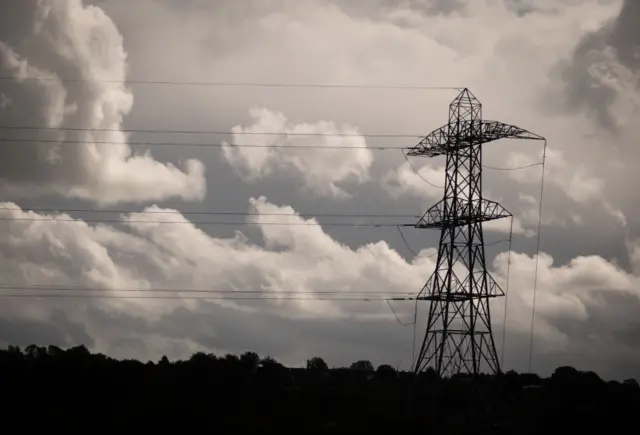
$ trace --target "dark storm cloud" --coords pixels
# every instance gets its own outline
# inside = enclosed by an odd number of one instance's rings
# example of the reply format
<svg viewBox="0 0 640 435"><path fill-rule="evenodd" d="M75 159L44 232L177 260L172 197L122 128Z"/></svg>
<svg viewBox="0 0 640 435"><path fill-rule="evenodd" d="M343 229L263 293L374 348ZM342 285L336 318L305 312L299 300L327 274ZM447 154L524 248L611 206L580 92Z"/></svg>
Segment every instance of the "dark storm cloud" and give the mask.
<svg viewBox="0 0 640 435"><path fill-rule="evenodd" d="M370 359L375 365L387 363L408 369L411 363L412 328L402 327L391 318L384 320L301 318L288 318L260 311L260 303L256 303L257 312L241 313L236 310L205 302L192 309L180 307L153 321L125 313L108 312L96 305L87 310L95 327L113 334L111 346L132 349L129 357L158 359L146 337L155 336L162 340L194 343L198 349L239 354L246 351L254 351L263 356L275 356L286 364L299 364L313 356L322 356L332 366L343 366L360 359ZM598 293L591 304L587 304L589 319L582 321L555 318L551 324L568 337L568 345L562 349L544 350L540 344L541 336L534 341L533 370L542 375L549 375L557 366L568 365L583 370L593 370L606 379L622 379L640 376L638 366L629 363L640 340L640 329L634 320L640 304L635 297L603 291ZM84 344L90 346L93 342L79 326L58 315L53 318L51 323L22 323L7 328L10 340L17 343L45 342L44 337L53 343L69 346ZM529 333L507 329L504 368L524 372L528 370ZM416 332L416 344L419 348L424 332L424 319L419 318L419 325ZM494 333L499 356L501 352L502 328L496 326ZM177 348L171 358L188 358L192 352ZM411 321L404 316L402 307L396 306L402 321ZM423 317L427 308L424 304L419 310Z"/></svg>
<svg viewBox="0 0 640 435"><path fill-rule="evenodd" d="M209 303L202 303L193 309L180 307L154 321L148 321L128 314L107 312L96 306L89 310L92 320L99 329L116 330L120 332L112 342L117 347L139 342L138 337L147 334L157 334L167 339L192 342L202 349L215 349L238 354L247 351L254 351L263 356L272 355L289 364L298 364L313 356L321 356L333 365L347 365L358 359L369 359L378 364L384 363L401 364L406 368L410 363L411 337L409 329L401 327L392 320L382 320L320 319L288 318L260 311L261 304L257 301L253 306L259 311L251 313L240 313L236 310ZM143 339L137 351L138 356L144 358L147 350ZM182 359L189 354L181 354Z"/></svg>
<svg viewBox="0 0 640 435"><path fill-rule="evenodd" d="M55 310L51 314L50 321L29 320L16 318L0 318L0 342L5 345L12 344L22 346L33 344L42 345L73 346L83 344L89 347L94 346L94 339L88 334L84 325L70 320L64 312L59 310Z"/></svg>
<svg viewBox="0 0 640 435"><path fill-rule="evenodd" d="M577 47L570 61L559 68L566 82L568 103L572 108L584 108L595 113L599 123L608 130L615 131L617 127L617 121L611 111L611 107L617 97L618 90L603 84L602 78L596 75L596 68L600 69L599 73L606 74L611 80L625 80L615 68L615 63L619 62L634 74L640 73L640 28L638 24L640 20L640 3L634 0L625 0L619 16L607 23L600 29L585 36Z"/></svg>
<svg viewBox="0 0 640 435"><path fill-rule="evenodd" d="M605 378L622 380L627 377L640 378L640 367L628 363L639 357L640 339L640 324L637 320L637 314L640 310L640 301L636 295L617 292L609 290L593 291L591 298L584 298L584 304L588 317L584 320L573 320L565 318L554 318L552 324L569 337L568 344L563 350L538 354L541 365L553 360L556 365L572 365L579 369L595 371ZM598 349L597 353L592 351Z"/></svg>

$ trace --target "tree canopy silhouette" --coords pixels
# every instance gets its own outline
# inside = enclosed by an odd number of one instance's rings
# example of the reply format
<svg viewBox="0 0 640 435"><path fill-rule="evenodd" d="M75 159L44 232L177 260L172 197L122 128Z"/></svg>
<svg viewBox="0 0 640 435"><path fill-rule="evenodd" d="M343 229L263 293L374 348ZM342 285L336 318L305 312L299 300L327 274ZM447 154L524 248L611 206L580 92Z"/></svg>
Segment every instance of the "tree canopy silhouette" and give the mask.
<svg viewBox="0 0 640 435"><path fill-rule="evenodd" d="M570 367L560 367L547 379L511 371L501 376L484 376L471 380L465 377L439 378L432 372L417 376L382 363L375 371L369 360L356 361L347 368L330 368L321 357L311 357L304 368L288 368L273 358L248 351L238 356L229 354L221 356L199 352L184 360L170 360L164 355L157 361L117 360L101 354L92 354L84 345L62 350L58 347L30 345L22 350L16 345L0 351L0 384L7 399L3 411L12 419L25 418L30 432L49 430L55 425L67 431L86 430L86 421L99 422L101 431L198 430L220 433L281 430L317 433L437 431L445 433L475 433L479 430L506 433L538 434L546 430L604 430L608 433L631 430L635 425L635 411L640 403L640 387L635 380L605 382L593 372L582 372Z"/></svg>

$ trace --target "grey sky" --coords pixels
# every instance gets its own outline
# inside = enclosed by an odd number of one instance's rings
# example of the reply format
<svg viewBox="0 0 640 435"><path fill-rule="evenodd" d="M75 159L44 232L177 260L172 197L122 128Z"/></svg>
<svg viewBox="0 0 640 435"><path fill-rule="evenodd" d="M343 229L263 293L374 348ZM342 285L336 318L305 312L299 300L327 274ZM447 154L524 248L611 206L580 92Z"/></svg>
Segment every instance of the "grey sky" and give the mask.
<svg viewBox="0 0 640 435"><path fill-rule="evenodd" d="M225 88L200 86L104 85L95 77L185 81L202 80L295 83L331 83L468 86L484 103L484 116L521 126L549 138L543 250L554 262L542 261L536 343L536 370L547 371L560 364L592 364L608 376L635 376L626 361L637 358L640 348L633 345L634 313L620 298L637 301L637 194L620 188L635 182L637 70L634 5L616 1L458 2L455 10L441 9L443 2L343 2L336 0L218 1L95 1L93 9L71 0L58 2L51 11L28 0L4 16L13 26L0 26L1 74L23 75L14 64L20 58L43 74L67 78L80 74L87 83L0 83L0 92L10 103L0 111L0 124L81 126L118 129L300 131L425 134L445 123L452 91L275 88ZM353 230L327 227L323 232L283 227L239 228L247 240L225 227L203 227L204 234L189 225L88 227L83 224L6 221L0 245L8 281L30 285L48 283L121 288L146 286L278 288L418 291L432 270L431 260L413 259L394 228ZM267 197L253 204L262 213L288 206L299 212L421 214L439 195L412 173L400 152L347 150L292 153L283 149L264 156L249 149L229 160L220 148L155 147L132 163L125 148L99 148L97 157L82 146L61 147L53 159L42 153L43 145L3 146L2 186L6 198L21 206L144 208L153 205L180 210L248 210L250 198ZM251 348L295 365L318 353L337 365L363 358L407 366L411 358L411 329L399 326L384 303L329 304L262 303L254 314L212 303L144 301L7 300L0 310L8 329L25 331L0 337L3 341L83 343L115 355L157 359L163 353L176 357L203 348L223 352ZM519 347L528 331L540 170L535 168L519 172L485 171L487 193L514 213L522 230L514 240L506 363L525 369L528 349ZM540 144L508 142L486 147L485 164L516 167L540 159ZM266 141L258 136L117 134L105 140L179 142ZM355 138L344 145L410 146L416 139ZM413 250L433 247L438 234L406 230ZM412 159L420 173L438 180L443 161ZM506 257L498 255L492 268L502 283ZM411 304L395 307L404 320L411 319ZM497 328L501 330L501 301L494 306ZM106 139L74 135L66 139L86 141ZM486 237L498 241L505 232L489 231ZM50 323L65 334L44 333ZM489 248L491 258L507 248ZM610 361L601 361L600 352L606 348ZM384 182L397 180L394 192ZM290 144L305 144L290 136Z"/></svg>

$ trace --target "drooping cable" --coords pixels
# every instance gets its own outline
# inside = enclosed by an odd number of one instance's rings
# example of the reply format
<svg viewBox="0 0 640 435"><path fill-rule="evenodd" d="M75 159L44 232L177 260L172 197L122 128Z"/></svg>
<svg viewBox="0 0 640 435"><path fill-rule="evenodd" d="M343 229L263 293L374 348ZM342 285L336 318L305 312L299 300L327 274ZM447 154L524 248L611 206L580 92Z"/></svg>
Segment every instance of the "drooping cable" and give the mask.
<svg viewBox="0 0 640 435"><path fill-rule="evenodd" d="M414 323L412 322L408 323L404 322L401 321L391 303L387 298L386 302L390 308L398 324L404 327L410 326Z"/></svg>
<svg viewBox="0 0 640 435"><path fill-rule="evenodd" d="M503 171L510 171L521 170L530 168L542 165L542 162L538 162L531 164L522 166L514 167L497 167L486 165L482 165L483 168L492 170Z"/></svg>
<svg viewBox="0 0 640 435"><path fill-rule="evenodd" d="M421 256L414 251L409 244L401 229L400 225L396 225L396 226L405 245L405 246L414 257L425 259L431 258L438 254L436 252L425 257L426 256Z"/></svg>
<svg viewBox="0 0 640 435"><path fill-rule="evenodd" d="M425 182L430 185L436 188L443 189L444 189L444 186L440 186L433 183L425 179L413 165L410 161L404 149L401 149L402 152L405 159L409 165L412 170Z"/></svg>
<svg viewBox="0 0 640 435"><path fill-rule="evenodd" d="M528 370L531 374L532 367L534 336L535 318L538 278L539 258L540 254L541 232L542 223L543 201L545 174L546 161L547 141L545 138L544 144L542 161L541 182L539 206L538 228L535 267L534 277L533 296L532 306L531 327L530 335L529 356Z"/></svg>
<svg viewBox="0 0 640 435"><path fill-rule="evenodd" d="M414 316L413 327L412 350L412 356L411 371L414 372L415 370L415 365L416 361L415 354L416 345L417 323L417 315L418 301L418 297L416 297L414 303Z"/></svg>
<svg viewBox="0 0 640 435"><path fill-rule="evenodd" d="M504 358L506 338L507 323L508 303L509 286L510 272L511 262L512 246L513 232L514 218L515 217L511 216L511 220L509 238L508 258L507 265L506 281L505 292L505 302L503 320L503 326L502 339L501 352L500 365L503 369L504 365Z"/></svg>

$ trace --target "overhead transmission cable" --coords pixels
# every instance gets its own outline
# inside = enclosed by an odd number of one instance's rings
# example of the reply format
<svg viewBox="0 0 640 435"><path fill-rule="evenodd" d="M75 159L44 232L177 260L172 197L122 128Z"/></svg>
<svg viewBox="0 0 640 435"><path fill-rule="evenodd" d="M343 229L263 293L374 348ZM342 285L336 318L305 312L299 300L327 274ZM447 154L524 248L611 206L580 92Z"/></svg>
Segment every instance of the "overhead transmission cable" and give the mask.
<svg viewBox="0 0 640 435"><path fill-rule="evenodd" d="M404 242L405 246L410 253L415 257L425 259L431 258L438 254L437 250L435 253L434 253L427 256L422 256L415 252L411 247L403 233L400 225L396 225L397 228L403 242Z"/></svg>
<svg viewBox="0 0 640 435"><path fill-rule="evenodd" d="M511 219L509 235L509 245L508 249L507 270L506 276L505 297L505 302L503 318L503 325L502 340L501 351L500 366L504 368L504 357L506 338L507 323L508 303L509 288L510 270L511 265L512 245L513 234L514 218L512 215Z"/></svg>
<svg viewBox="0 0 640 435"><path fill-rule="evenodd" d="M542 217L543 209L543 200L546 162L547 142L545 138L543 150L541 176L541 182L539 204L538 229L537 232L536 255L534 278L533 295L532 306L531 325L529 349L529 355L528 370L531 374L533 356L534 334L537 291L539 262L541 238Z"/></svg>
<svg viewBox="0 0 640 435"><path fill-rule="evenodd" d="M279 83L257 82L210 81L204 81L188 80L184 81L168 80L152 80L130 79L120 80L98 79L64 78L52 77L0 77L0 81L22 82L37 81L53 81L63 83L101 83L155 85L188 86L242 87L296 88L345 89L373 89L406 90L461 90L465 87L439 86L409 85L388 85L366 84L338 84L306 83Z"/></svg>
<svg viewBox="0 0 640 435"><path fill-rule="evenodd" d="M413 170L427 183L438 188L443 188L424 179L412 164L404 151L406 147L396 146L382 146L366 145L362 146L338 145L305 145L293 144L289 145L277 144L259 144L245 143L241 144L225 143L171 142L143 141L77 140L65 140L30 138L0 138L0 143L23 143L40 144L79 145L83 146L92 145L113 145L146 146L222 148L222 147L237 148L255 148L313 150L339 150L366 149L374 151L401 150L405 158ZM259 135L306 136L320 137L324 136L331 137L347 137L351 136L368 137L382 137L386 135L372 134L353 134L327 133L297 133L275 132L264 132L262 133L254 133ZM517 167L498 167L483 165L485 169L504 171L519 170L541 165L541 162ZM215 132L214 134L255 134L250 132L232 133ZM410 135L391 135L387 137L415 137ZM0 129L9 128L1 125Z"/></svg>
<svg viewBox="0 0 640 435"><path fill-rule="evenodd" d="M393 301L412 300L413 293L375 291L307 291L247 290L184 289L175 288L171 289L153 288L149 289L103 288L93 288L85 286L63 285L16 285L5 283L0 285L0 298L42 298L46 299L63 298L88 299L148 299L171 300L227 300L231 301L246 300L254 301L259 300L296 300L319 301ZM162 295L154 294L150 296L138 293L169 293ZM190 294L199 293L204 295L198 296L184 296L185 293ZM20 293L4 293L8 291L20 291Z"/></svg>
<svg viewBox="0 0 640 435"><path fill-rule="evenodd" d="M239 131L237 132L221 130L178 130L127 128L96 128L59 126L61 127L29 126L0 125L0 129L7 130L51 131L97 132L151 133L166 134L182 134L205 135L270 136L307 137L354 137L377 138L419 138L424 137L424 134L399 134L369 133L309 132L294 132L272 131Z"/></svg>
<svg viewBox="0 0 640 435"><path fill-rule="evenodd" d="M151 294L166 293L158 297L162 298L168 294L191 294L214 295L220 297L224 295L224 299L236 300L247 297L251 298L271 296L284 297L282 296L301 298L306 295L309 300L316 300L314 296L329 297L341 300L345 297L351 298L355 297L368 299L375 297L380 299L410 297L416 295L412 293L404 293L384 291L326 291L320 290L316 291L294 290L225 290L203 289L155 288L107 288L67 285L46 285L42 284L22 285L0 284L0 296L6 295L7 291L18 291L22 294L33 296L33 293L22 293L38 291L44 296L76 294L81 293L90 296L94 293L101 294L109 294L117 296L124 296L124 294Z"/></svg>
<svg viewBox="0 0 640 435"><path fill-rule="evenodd" d="M369 302L378 301L383 302L389 300L396 300L395 298L381 297L346 297L342 298L332 297L309 297L287 296L248 296L240 297L218 296L168 296L146 295L109 295L101 294L97 295L79 294L45 294L47 293L35 294L18 293L10 294L0 293L0 298L17 299L128 299L175 300L225 300L232 301L245 300L249 301L268 300L295 300L318 301L349 302Z"/></svg>
<svg viewBox="0 0 640 435"><path fill-rule="evenodd" d="M425 182L433 187L441 189L444 189L444 186L437 185L429 181L422 176L419 172L413 165L409 159L408 156L404 150L402 148L402 152L405 159L409 165L410 167L418 176L420 178Z"/></svg>
<svg viewBox="0 0 640 435"><path fill-rule="evenodd" d="M396 322L400 325L404 327L410 326L414 324L415 320L414 321L409 323L403 322L400 319L392 305L390 301L391 300L386 300L386 302L391 310L395 318Z"/></svg>
<svg viewBox="0 0 640 435"><path fill-rule="evenodd" d="M414 296L416 292L396 292L373 290L366 291L320 290L315 291L309 290L272 290L268 289L252 290L227 290L184 288L125 288L93 287L80 285L64 284L29 284L29 285L5 283L0 283L0 291L41 291L52 292L56 291L65 292L132 293L183 293L227 295L239 295L274 294L279 295L283 294L296 295L383 295L387 297Z"/></svg>
<svg viewBox="0 0 640 435"><path fill-rule="evenodd" d="M537 162L535 163L521 166L513 167L497 167L485 165L482 165L483 168L486 169L501 171L508 171L521 170L530 168L542 165L542 162Z"/></svg>
<svg viewBox="0 0 640 435"><path fill-rule="evenodd" d="M28 207L0 207L0 210L15 211L28 211L42 213L69 213L73 212L78 213L105 213L136 214L149 214L153 215L157 214L204 215L243 216L282 216L301 217L305 216L318 217L338 217L353 218L357 217L372 218L418 218L421 217L417 215L399 214L374 214L342 213L305 213L301 212L289 213L254 212L238 211L214 211L210 210L192 211L168 210L146 210L138 211L131 209L100 209L78 208L46 208L38 207L34 208Z"/></svg>
<svg viewBox="0 0 640 435"><path fill-rule="evenodd" d="M398 223L380 222L353 223L341 222L330 222L326 223L312 222L257 222L239 221L235 222L229 221L163 221L155 220L127 219L122 220L110 219L79 219L54 217L48 218L40 218L0 217L0 221L27 221L48 222L52 223L59 222L90 223L108 223L113 224L117 223L122 224L132 223L139 224L184 225L199 225L222 226L289 226L312 227L318 226L323 227L348 227L352 228L383 227L396 227Z"/></svg>
<svg viewBox="0 0 640 435"><path fill-rule="evenodd" d="M187 147L220 148L226 147L233 148L267 148L284 149L288 148L292 149L303 150L307 149L314 150L322 149L331 150L342 149L346 150L355 149L368 149L373 151L382 150L397 150L403 148L398 146L376 146L360 145L356 146L344 145L307 145L293 144L289 145L277 144L257 144L245 143L241 144L225 143L172 142L128 141L130 142L116 141L73 140L36 139L26 138L0 138L0 143L21 143L44 144L77 145L83 146L92 145L117 145L140 146ZM277 133L286 136L288 133ZM327 134L326 136L330 137L335 136Z"/></svg>

